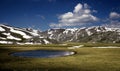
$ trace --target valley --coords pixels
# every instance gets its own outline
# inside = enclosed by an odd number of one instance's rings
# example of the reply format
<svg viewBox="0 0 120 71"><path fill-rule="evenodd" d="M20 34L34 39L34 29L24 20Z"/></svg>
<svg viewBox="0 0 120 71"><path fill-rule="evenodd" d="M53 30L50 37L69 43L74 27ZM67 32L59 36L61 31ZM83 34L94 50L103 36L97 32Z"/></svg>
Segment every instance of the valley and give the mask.
<svg viewBox="0 0 120 71"><path fill-rule="evenodd" d="M1 70L18 71L24 70L29 71L62 71L88 71L86 70L93 71L119 71L120 69L120 48L100 48L102 49L94 48L91 47L106 47L110 46L115 47L120 47L120 44L109 44L97 43L99 44L91 43L73 43L69 42L71 43L63 43L67 45L60 44L58 45L54 44L40 45L0 45L0 68ZM57 50L72 51L76 52L76 54L68 56L59 57L53 58L31 58L17 57L11 56L8 54L15 52L30 51L32 50ZM72 49L68 49L68 47L78 46L80 45L84 45L83 47Z"/></svg>

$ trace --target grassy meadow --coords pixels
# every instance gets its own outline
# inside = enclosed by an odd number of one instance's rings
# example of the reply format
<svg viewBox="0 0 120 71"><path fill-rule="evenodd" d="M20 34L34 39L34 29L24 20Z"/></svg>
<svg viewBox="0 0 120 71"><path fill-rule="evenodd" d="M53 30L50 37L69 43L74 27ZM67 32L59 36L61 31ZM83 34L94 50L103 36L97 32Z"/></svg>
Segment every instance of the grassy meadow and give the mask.
<svg viewBox="0 0 120 71"><path fill-rule="evenodd" d="M68 45L64 45L55 44L47 45L0 45L0 70L19 71L120 71L120 48L92 48L90 47L103 46L120 46L120 44L104 44L100 43L96 44L86 43L64 43ZM50 58L28 58L18 57L10 56L9 54L14 52L27 51L29 50L61 50L74 51L77 53L74 55L66 56L62 57ZM69 49L66 47L70 47L75 46L77 45L84 45L84 47L73 49Z"/></svg>

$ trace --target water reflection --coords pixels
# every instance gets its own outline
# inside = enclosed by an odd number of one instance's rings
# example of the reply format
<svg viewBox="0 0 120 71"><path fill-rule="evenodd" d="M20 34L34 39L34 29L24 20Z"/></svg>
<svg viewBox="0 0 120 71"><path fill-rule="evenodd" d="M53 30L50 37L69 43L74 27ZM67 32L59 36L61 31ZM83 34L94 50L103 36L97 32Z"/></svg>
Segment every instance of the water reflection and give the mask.
<svg viewBox="0 0 120 71"><path fill-rule="evenodd" d="M67 51L53 50L37 50L33 51L30 51L18 52L10 54L13 56L24 57L38 58L48 58L57 57L64 56L73 55L75 53L73 52Z"/></svg>

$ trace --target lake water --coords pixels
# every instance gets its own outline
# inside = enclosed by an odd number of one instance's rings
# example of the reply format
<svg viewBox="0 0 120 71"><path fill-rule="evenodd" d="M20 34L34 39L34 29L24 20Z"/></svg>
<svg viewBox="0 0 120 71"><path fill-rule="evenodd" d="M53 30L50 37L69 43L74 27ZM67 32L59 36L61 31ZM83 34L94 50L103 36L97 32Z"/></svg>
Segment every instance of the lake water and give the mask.
<svg viewBox="0 0 120 71"><path fill-rule="evenodd" d="M74 53L75 52L67 51L53 50L36 50L32 51L27 51L21 52L17 52L10 54L13 56L24 57L37 58L46 58L59 57L64 56L73 55Z"/></svg>

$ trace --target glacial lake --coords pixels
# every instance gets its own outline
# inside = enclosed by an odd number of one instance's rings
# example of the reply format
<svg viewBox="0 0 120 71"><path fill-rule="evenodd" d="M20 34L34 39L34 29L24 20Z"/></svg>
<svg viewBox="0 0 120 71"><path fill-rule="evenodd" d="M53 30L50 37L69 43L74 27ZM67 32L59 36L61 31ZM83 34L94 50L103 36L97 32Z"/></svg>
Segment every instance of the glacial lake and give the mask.
<svg viewBox="0 0 120 71"><path fill-rule="evenodd" d="M20 52L16 52L9 55L20 57L34 58L49 58L58 57L71 55L75 54L75 52L69 51L53 50L35 50L33 51L28 51Z"/></svg>

